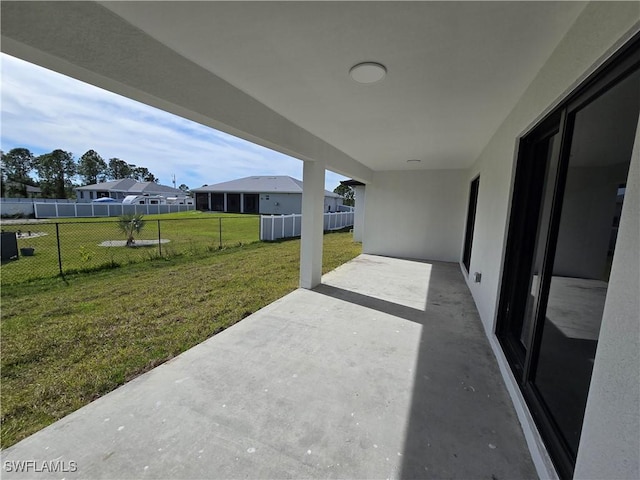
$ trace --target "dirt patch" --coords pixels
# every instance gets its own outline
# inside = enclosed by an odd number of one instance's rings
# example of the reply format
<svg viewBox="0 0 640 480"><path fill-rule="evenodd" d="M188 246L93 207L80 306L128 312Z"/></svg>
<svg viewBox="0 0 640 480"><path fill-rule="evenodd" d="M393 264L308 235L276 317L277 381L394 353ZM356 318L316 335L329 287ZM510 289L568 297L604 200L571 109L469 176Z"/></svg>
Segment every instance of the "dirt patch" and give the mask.
<svg viewBox="0 0 640 480"><path fill-rule="evenodd" d="M159 240L155 239L153 240L136 240L134 244L130 247L139 247L150 246L169 243L171 241L168 239L161 239ZM126 247L126 240L109 240L98 244L99 246L108 247Z"/></svg>

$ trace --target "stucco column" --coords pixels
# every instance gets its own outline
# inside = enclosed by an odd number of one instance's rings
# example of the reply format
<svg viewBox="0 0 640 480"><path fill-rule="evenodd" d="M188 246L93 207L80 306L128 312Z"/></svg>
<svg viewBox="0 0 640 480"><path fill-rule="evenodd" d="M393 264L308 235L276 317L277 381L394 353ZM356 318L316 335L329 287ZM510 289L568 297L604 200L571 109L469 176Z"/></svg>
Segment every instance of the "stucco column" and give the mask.
<svg viewBox="0 0 640 480"><path fill-rule="evenodd" d="M208 193L207 195L208 201L208 210L211 211L212 209L212 193Z"/></svg>
<svg viewBox="0 0 640 480"><path fill-rule="evenodd" d="M364 235L365 202L365 185L352 187L354 188L355 205L353 235L353 240L357 242L362 242Z"/></svg>
<svg viewBox="0 0 640 480"><path fill-rule="evenodd" d="M319 161L304 161L303 174L302 217L300 264L300 287L309 289L313 288L321 283L324 215L324 198L325 164Z"/></svg>
<svg viewBox="0 0 640 480"><path fill-rule="evenodd" d="M640 449L640 375L640 319L638 313L640 306L638 295L640 288L639 264L640 258L640 122L636 134L609 283L602 320L575 470L574 478L640 478L640 461L637 454Z"/></svg>
<svg viewBox="0 0 640 480"><path fill-rule="evenodd" d="M223 212L227 212L227 194L226 191L223 195Z"/></svg>
<svg viewBox="0 0 640 480"><path fill-rule="evenodd" d="M240 193L240 213L244 213L244 193Z"/></svg>

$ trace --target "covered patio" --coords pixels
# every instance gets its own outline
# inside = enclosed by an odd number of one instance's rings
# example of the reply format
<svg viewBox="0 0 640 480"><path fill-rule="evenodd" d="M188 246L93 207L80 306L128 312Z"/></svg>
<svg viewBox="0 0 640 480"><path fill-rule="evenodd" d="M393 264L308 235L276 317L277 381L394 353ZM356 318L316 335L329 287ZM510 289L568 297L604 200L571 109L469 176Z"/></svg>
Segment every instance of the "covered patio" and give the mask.
<svg viewBox="0 0 640 480"><path fill-rule="evenodd" d="M640 98L635 87L640 70L640 8L637 2L26 2L2 1L2 52L289 155L304 162L299 290L190 351L7 450L6 460L61 459L77 461L79 471L64 474L86 477L279 477L526 478L640 478L639 291ZM596 348L579 358L584 388L564 394L566 382L550 386L545 400L536 375L543 349L548 297L564 224L572 243L601 244L602 276L593 279L607 283ZM362 240L365 255L322 279L323 200L326 169L358 181L356 237ZM575 377L565 363L554 362L549 370ZM568 400L565 411L551 413L551 403ZM371 78L354 75L364 67L378 73ZM551 358L567 349L551 345ZM584 272L562 273L584 280ZM574 419L567 428L559 424L568 416ZM533 284L541 294L530 300ZM584 249L586 261L596 257Z"/></svg>
<svg viewBox="0 0 640 480"><path fill-rule="evenodd" d="M536 478L525 440L473 302L457 263L412 261L371 255L362 255L324 276L322 284L312 290L299 289L214 337L30 437L3 452L4 478L32 478L39 468L38 478L319 478ZM29 471L15 472L19 461L34 460ZM71 471L41 472L54 464Z"/></svg>

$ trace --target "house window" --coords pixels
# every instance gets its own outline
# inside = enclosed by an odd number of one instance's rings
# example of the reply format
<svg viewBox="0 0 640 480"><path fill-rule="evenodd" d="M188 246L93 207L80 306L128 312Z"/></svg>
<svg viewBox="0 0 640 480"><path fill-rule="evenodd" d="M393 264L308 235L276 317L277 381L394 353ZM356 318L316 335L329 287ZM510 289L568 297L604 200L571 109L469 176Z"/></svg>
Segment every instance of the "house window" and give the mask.
<svg viewBox="0 0 640 480"><path fill-rule="evenodd" d="M463 264L469 273L474 230L476 214L477 202L479 187L479 177L476 177L471 183L467 218L464 247L463 256Z"/></svg>
<svg viewBox="0 0 640 480"><path fill-rule="evenodd" d="M617 230L640 112L640 42L636 42L554 110L530 133L520 141L498 313L497 335L517 381L559 474L563 478L573 477L614 252Z"/></svg>
<svg viewBox="0 0 640 480"><path fill-rule="evenodd" d="M90 199L94 199L94 192L92 191L89 192Z"/></svg>
<svg viewBox="0 0 640 480"><path fill-rule="evenodd" d="M80 193L80 198L83 199L84 197L84 192L82 191L78 192Z"/></svg>
<svg viewBox="0 0 640 480"><path fill-rule="evenodd" d="M227 207L226 211L234 213L241 213L241 197L239 193L227 193Z"/></svg>
<svg viewBox="0 0 640 480"><path fill-rule="evenodd" d="M211 196L212 210L215 211L224 211L224 193L212 193Z"/></svg>
<svg viewBox="0 0 640 480"><path fill-rule="evenodd" d="M205 211L210 210L209 205L209 197L208 199L209 194L207 193L196 193L195 197L196 209L200 211Z"/></svg>

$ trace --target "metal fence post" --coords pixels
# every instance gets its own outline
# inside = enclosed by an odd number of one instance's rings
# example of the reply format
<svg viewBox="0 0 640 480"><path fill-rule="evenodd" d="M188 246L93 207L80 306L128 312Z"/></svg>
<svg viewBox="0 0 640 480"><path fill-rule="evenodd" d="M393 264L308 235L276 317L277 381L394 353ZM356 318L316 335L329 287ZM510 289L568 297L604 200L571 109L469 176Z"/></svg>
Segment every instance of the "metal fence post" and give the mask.
<svg viewBox="0 0 640 480"><path fill-rule="evenodd" d="M222 249L222 217L219 217L219 248Z"/></svg>
<svg viewBox="0 0 640 480"><path fill-rule="evenodd" d="M59 223L56 222L56 230L57 246L58 260L59 270L60 276L63 276L62 260L61 255L60 234L59 236Z"/></svg>
<svg viewBox="0 0 640 480"><path fill-rule="evenodd" d="M161 237L161 230L160 225L160 221L158 218L157 222L158 232L158 242L159 252L159 256L162 257Z"/></svg>

